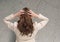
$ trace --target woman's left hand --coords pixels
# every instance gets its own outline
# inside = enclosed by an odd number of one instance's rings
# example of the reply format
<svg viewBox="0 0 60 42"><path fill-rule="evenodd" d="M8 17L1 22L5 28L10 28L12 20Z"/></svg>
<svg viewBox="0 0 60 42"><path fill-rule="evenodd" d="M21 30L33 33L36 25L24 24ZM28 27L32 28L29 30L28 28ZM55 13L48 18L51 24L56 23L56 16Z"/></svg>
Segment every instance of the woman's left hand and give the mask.
<svg viewBox="0 0 60 42"><path fill-rule="evenodd" d="M25 11L21 10L17 12L17 14L16 12L14 16L17 17L18 17L22 14L24 14L24 12Z"/></svg>

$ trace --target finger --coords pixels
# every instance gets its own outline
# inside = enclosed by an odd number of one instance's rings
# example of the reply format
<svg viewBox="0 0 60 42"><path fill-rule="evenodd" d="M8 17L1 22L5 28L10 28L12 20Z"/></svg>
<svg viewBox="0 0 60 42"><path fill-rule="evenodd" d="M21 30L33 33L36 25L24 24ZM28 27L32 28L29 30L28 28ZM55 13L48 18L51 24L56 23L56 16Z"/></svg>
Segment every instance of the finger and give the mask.
<svg viewBox="0 0 60 42"><path fill-rule="evenodd" d="M24 14L24 12L21 12L21 14Z"/></svg>
<svg viewBox="0 0 60 42"><path fill-rule="evenodd" d="M31 14L27 13L29 14L27 15L33 15Z"/></svg>
<svg viewBox="0 0 60 42"><path fill-rule="evenodd" d="M32 10L29 11L32 12Z"/></svg>
<svg viewBox="0 0 60 42"><path fill-rule="evenodd" d="M20 13L25 13L23 12L22 12Z"/></svg>
<svg viewBox="0 0 60 42"><path fill-rule="evenodd" d="M34 13L32 12L34 11L30 10L27 12Z"/></svg>
<svg viewBox="0 0 60 42"><path fill-rule="evenodd" d="M24 10L20 10L20 12L24 12Z"/></svg>

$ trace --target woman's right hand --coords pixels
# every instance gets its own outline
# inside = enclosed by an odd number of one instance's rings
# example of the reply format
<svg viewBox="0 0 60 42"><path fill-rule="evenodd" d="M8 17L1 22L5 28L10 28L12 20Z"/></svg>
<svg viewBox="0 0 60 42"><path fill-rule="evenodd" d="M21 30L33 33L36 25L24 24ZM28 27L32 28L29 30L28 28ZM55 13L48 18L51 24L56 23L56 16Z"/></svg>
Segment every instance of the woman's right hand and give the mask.
<svg viewBox="0 0 60 42"><path fill-rule="evenodd" d="M27 11L31 14L28 15L31 15L33 17L37 17L38 15L34 12L31 10Z"/></svg>

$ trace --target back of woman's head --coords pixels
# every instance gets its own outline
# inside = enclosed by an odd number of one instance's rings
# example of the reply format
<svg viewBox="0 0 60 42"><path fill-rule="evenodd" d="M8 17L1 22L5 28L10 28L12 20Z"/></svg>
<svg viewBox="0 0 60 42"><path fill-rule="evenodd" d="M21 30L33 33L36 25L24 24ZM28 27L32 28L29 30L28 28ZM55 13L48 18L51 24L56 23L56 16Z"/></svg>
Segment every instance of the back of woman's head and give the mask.
<svg viewBox="0 0 60 42"><path fill-rule="evenodd" d="M24 12L25 13L20 15L20 20L18 20L18 26L17 24L18 29L22 35L22 36L25 35L31 34L30 37L32 34L34 30L32 19L30 15L28 14L29 8L25 7L24 9L23 7Z"/></svg>

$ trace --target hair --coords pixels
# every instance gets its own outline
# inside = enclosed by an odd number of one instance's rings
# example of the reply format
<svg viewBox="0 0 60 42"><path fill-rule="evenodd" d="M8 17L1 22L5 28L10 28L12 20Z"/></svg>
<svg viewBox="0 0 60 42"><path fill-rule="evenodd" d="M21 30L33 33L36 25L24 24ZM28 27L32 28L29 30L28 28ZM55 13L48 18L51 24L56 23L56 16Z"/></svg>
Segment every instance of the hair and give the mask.
<svg viewBox="0 0 60 42"><path fill-rule="evenodd" d="M17 27L20 32L22 35L23 37L23 35L27 35L31 33L30 37L31 37L34 30L33 23L31 16L32 15L28 15L29 8L25 7L24 9L23 7L24 13L25 14L21 14L19 20L18 19L18 23Z"/></svg>

